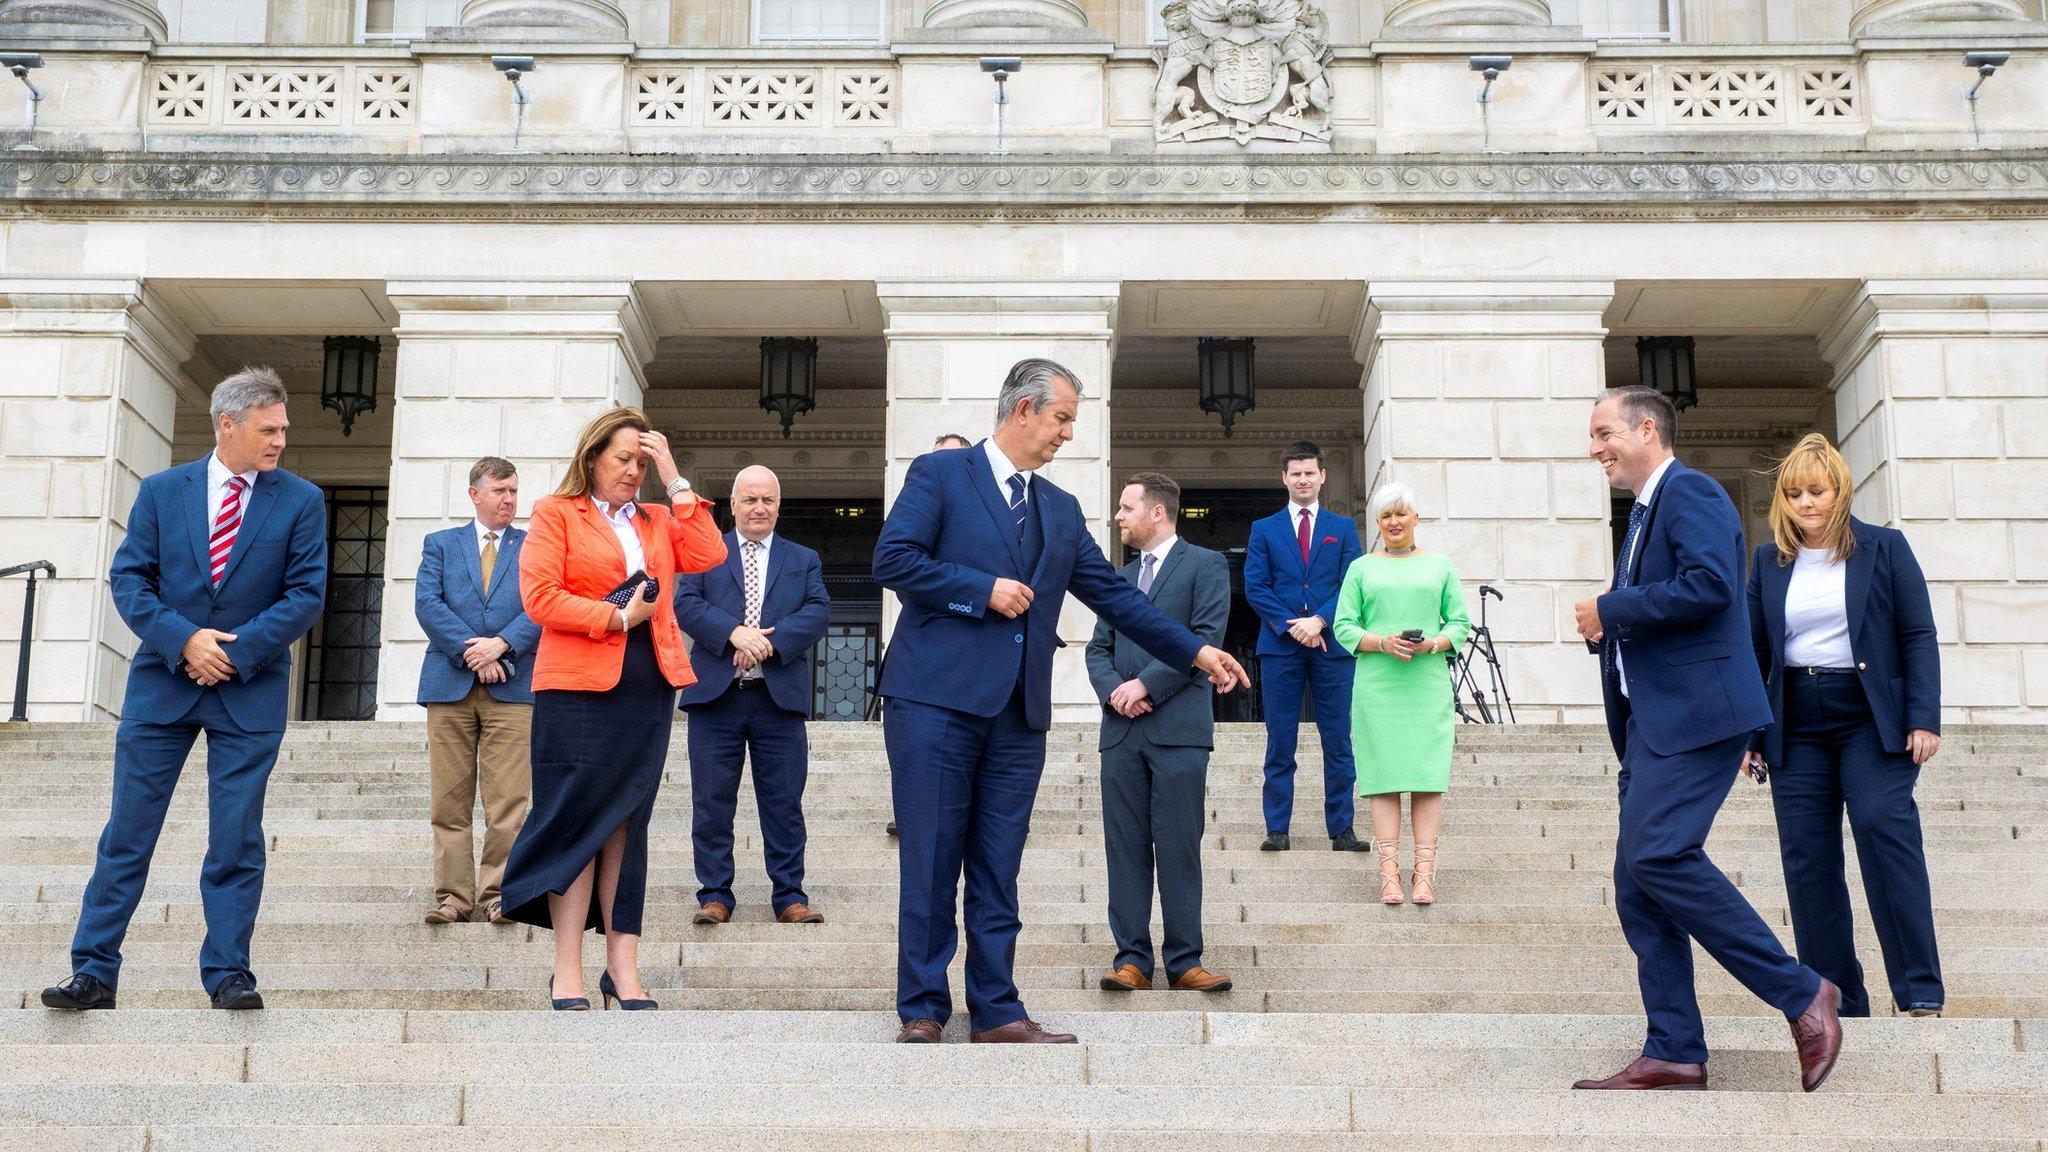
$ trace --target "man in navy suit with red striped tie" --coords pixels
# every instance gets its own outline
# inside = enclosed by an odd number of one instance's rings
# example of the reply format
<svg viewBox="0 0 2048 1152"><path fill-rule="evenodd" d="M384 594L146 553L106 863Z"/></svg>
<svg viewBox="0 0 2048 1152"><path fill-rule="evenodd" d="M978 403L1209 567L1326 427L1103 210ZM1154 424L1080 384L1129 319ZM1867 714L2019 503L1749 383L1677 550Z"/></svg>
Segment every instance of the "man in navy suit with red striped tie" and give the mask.
<svg viewBox="0 0 2048 1152"><path fill-rule="evenodd" d="M200 957L200 976L215 1009L263 1008L249 964L249 949L264 879L263 803L286 723L291 645L313 625L324 605L327 571L324 501L319 488L278 468L288 429L285 386L270 369L249 367L219 383L210 400L217 447L204 458L151 476L142 482L110 574L111 594L122 619L137 637L116 743L112 803L72 943L73 976L41 994L46 1007L77 1010L114 1007L123 937L141 898L174 787L199 732L207 735L208 843L199 883L207 930Z"/></svg>

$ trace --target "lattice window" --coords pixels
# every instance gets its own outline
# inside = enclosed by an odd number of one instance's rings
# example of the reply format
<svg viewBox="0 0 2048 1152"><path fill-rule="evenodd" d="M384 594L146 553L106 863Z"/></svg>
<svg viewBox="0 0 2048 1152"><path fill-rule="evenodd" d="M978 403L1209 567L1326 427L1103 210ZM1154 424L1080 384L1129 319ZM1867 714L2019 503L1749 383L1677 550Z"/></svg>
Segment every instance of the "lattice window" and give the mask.
<svg viewBox="0 0 2048 1152"><path fill-rule="evenodd" d="M710 123L802 125L817 124L819 117L819 78L815 71L734 71L711 73Z"/></svg>
<svg viewBox="0 0 2048 1152"><path fill-rule="evenodd" d="M1672 72L1672 113L1680 121L1753 121L1776 120L1780 118L1781 95L1778 72L1771 70L1747 68L1678 69Z"/></svg>
<svg viewBox="0 0 2048 1152"><path fill-rule="evenodd" d="M835 120L841 124L887 125L894 122L896 76L892 71L844 72L838 76Z"/></svg>
<svg viewBox="0 0 2048 1152"><path fill-rule="evenodd" d="M641 124L676 125L688 123L691 73L686 71L639 72L634 81L633 122Z"/></svg>
<svg viewBox="0 0 2048 1152"><path fill-rule="evenodd" d="M1857 113L1858 96L1854 71L1846 68L1808 68L1799 70L1799 90L1801 110L1806 117L1813 119L1842 119L1854 117Z"/></svg>
<svg viewBox="0 0 2048 1152"><path fill-rule="evenodd" d="M333 123L336 119L339 72L329 70L295 69L275 70L249 69L230 72L227 121L250 123Z"/></svg>
<svg viewBox="0 0 2048 1152"><path fill-rule="evenodd" d="M205 123L210 121L212 106L212 68L173 68L160 69L154 73L150 89L150 120L162 123Z"/></svg>
<svg viewBox="0 0 2048 1152"><path fill-rule="evenodd" d="M1595 79L1595 118L1603 121L1638 122L1649 119L1651 73L1647 70L1610 70L1597 73Z"/></svg>
<svg viewBox="0 0 2048 1152"><path fill-rule="evenodd" d="M358 74L356 86L356 122L361 123L388 124L409 124L415 121L416 109L417 74L411 71L395 70L365 70Z"/></svg>

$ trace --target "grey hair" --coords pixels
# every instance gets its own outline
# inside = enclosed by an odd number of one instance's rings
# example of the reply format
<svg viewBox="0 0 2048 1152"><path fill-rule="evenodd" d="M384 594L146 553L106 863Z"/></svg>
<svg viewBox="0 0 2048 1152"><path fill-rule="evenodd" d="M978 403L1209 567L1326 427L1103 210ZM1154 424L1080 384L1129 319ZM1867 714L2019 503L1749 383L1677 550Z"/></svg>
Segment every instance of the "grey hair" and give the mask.
<svg viewBox="0 0 2048 1152"><path fill-rule="evenodd" d="M1415 491L1406 483L1391 481L1380 486L1372 495L1368 504L1368 518L1370 523L1376 524L1381 516L1389 511L1406 511L1419 513Z"/></svg>
<svg viewBox="0 0 2048 1152"><path fill-rule="evenodd" d="M1616 399L1620 401L1620 415L1629 428L1634 428L1645 420L1653 421L1661 445L1668 450L1674 445L1677 412L1670 399L1655 389L1641 385L1605 388L1595 405Z"/></svg>
<svg viewBox="0 0 2048 1152"><path fill-rule="evenodd" d="M211 395L209 410L214 421L225 414L239 425L252 409L285 403L287 399L286 389L279 375L268 367L246 366L217 384Z"/></svg>
<svg viewBox="0 0 2048 1152"><path fill-rule="evenodd" d="M1009 371L997 398L997 428L1005 424L1020 400L1028 400L1032 412L1037 412L1052 401L1054 394L1054 380L1065 380L1079 398L1082 390L1078 377L1069 369L1050 359L1033 357L1021 360Z"/></svg>

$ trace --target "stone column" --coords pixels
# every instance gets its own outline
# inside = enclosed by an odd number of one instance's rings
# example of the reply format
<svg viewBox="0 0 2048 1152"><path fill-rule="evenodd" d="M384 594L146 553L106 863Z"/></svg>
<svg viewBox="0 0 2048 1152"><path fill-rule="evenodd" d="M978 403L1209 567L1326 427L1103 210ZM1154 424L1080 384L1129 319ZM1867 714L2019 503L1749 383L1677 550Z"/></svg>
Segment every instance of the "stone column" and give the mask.
<svg viewBox="0 0 2048 1152"><path fill-rule="evenodd" d="M594 416L616 405L642 405L646 388L643 366L652 358L654 339L630 282L410 282L389 284L389 297L399 313L398 340L378 697L380 719L409 719L420 714L413 702L426 643L413 612L413 585L425 534L462 522L474 515L465 495L469 467L482 455L499 455L519 466L521 521L537 498L551 493L562 477L579 431Z"/></svg>
<svg viewBox="0 0 2048 1152"><path fill-rule="evenodd" d="M1108 526L1116 498L1109 470L1109 398L1119 286L1112 282L975 283L890 283L878 285L888 341L885 504L892 502L913 459L930 450L936 436L955 431L978 441L994 428L997 393L1011 365L1029 356L1049 357L1079 374L1082 392L1075 436L1043 474L1076 497L1106 553L1116 541ZM1069 597L1058 632L1069 646L1056 654L1053 693L1056 716L1063 719L1093 716L1097 710L1081 653L1094 628L1094 615ZM896 603L885 595L885 636L895 623Z"/></svg>
<svg viewBox="0 0 2048 1152"><path fill-rule="evenodd" d="M56 579L39 582L28 713L35 720L104 720L118 717L135 640L114 609L106 579L115 552L125 538L128 516L142 478L172 465L171 442L180 392L203 407L206 397L182 378L179 366L193 354L192 336L135 280L0 281L0 426L0 567L44 558L56 565ZM0 701L13 698L24 581L18 577L0 581Z"/></svg>
<svg viewBox="0 0 2048 1152"><path fill-rule="evenodd" d="M1851 36L1862 36L1868 32L1888 30L1877 26L1925 24L1932 22L1967 22L2024 20L2029 17L2019 0L1861 0L1852 12L1850 26Z"/></svg>
<svg viewBox="0 0 2048 1152"><path fill-rule="evenodd" d="M1550 5L1544 0L1393 0L1387 5L1384 26L1391 33L1403 30L1473 26L1515 26L1544 27L1551 24Z"/></svg>
<svg viewBox="0 0 2048 1152"><path fill-rule="evenodd" d="M932 0L924 14L922 28L964 34L970 38L1000 38L1024 30L1084 30L1088 28L1087 12L1074 0Z"/></svg>
<svg viewBox="0 0 2048 1152"><path fill-rule="evenodd" d="M2040 720L2048 711L2048 280L2026 281L1871 281L1822 339L1822 353L1835 366L1834 391L1840 445L1857 482L1854 510L1858 518L1903 530L1929 581L1942 650L1944 714L1953 720Z"/></svg>
<svg viewBox="0 0 2048 1152"><path fill-rule="evenodd" d="M613 0L467 0L460 11L460 38L514 41L522 38L621 41L629 39L627 16Z"/></svg>
<svg viewBox="0 0 2048 1152"><path fill-rule="evenodd" d="M1609 281L1555 282L1373 282L1352 347L1364 373L1365 477L1360 516L1377 485L1393 479L1409 484L1418 494L1421 544L1446 553L1465 580L1469 610L1478 619L1480 583L1492 584L1506 595L1489 606L1489 620L1519 719L1598 719L1601 703L1597 670L1573 627L1573 604L1601 589L1610 572L1609 491L1601 471L1586 455L1588 418L1604 380L1602 313L1613 293ZM1369 547L1374 526L1360 523Z"/></svg>
<svg viewBox="0 0 2048 1152"><path fill-rule="evenodd" d="M153 0L0 0L0 39L23 38L46 39L115 40L148 39L159 43L169 40L166 18Z"/></svg>

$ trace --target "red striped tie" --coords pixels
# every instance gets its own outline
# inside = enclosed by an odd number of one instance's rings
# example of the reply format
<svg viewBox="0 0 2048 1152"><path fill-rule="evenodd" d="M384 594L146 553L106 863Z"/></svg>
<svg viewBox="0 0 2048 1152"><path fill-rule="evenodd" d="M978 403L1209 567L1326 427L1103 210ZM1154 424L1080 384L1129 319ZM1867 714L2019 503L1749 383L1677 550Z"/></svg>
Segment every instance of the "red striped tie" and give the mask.
<svg viewBox="0 0 2048 1152"><path fill-rule="evenodd" d="M212 584L216 589L221 584L243 515L242 493L247 484L241 476L230 476L228 483L228 489L220 511L214 522L209 545Z"/></svg>

